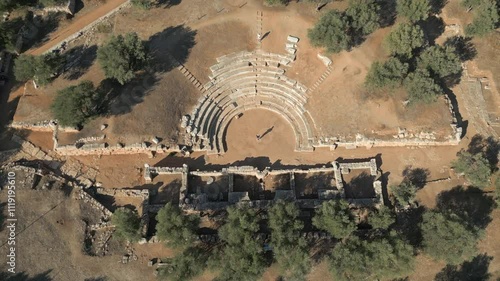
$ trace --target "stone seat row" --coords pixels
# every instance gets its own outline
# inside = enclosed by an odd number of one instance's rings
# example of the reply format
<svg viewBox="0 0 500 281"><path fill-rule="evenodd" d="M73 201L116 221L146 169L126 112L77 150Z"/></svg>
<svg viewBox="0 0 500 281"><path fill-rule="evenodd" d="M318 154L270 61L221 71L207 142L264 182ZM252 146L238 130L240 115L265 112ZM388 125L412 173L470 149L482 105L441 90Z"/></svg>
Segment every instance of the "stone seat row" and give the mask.
<svg viewBox="0 0 500 281"><path fill-rule="evenodd" d="M290 62L295 60L295 56L293 55L285 55L274 53L265 52L259 51L252 52L242 51L243 52L239 52L226 55L217 58L217 62L220 63L224 63L239 59L252 59L252 58L256 59L274 61L285 60Z"/></svg>
<svg viewBox="0 0 500 281"><path fill-rule="evenodd" d="M287 99L291 99L300 104L305 104L307 100L304 93L299 91L296 89L291 89L286 85L275 83L277 81L275 79L271 79L268 83L258 82L260 80L254 80L252 77L248 78L239 80L238 83L240 89L254 88L258 91L260 90L272 92L276 93L283 96ZM227 95L229 95L237 90L231 87L226 88L222 88L215 92L209 94L201 98L198 103L198 106L194 109L192 117L197 118L201 115L205 114L208 106ZM196 127L200 127L197 124ZM192 125L194 122L191 122Z"/></svg>
<svg viewBox="0 0 500 281"><path fill-rule="evenodd" d="M279 66L266 63L252 63L245 61L244 62L236 63L226 67L221 68L212 72L212 74L208 77L213 80L223 75L232 71L239 70L244 71L251 70L255 72L260 72L258 71L265 72L273 72L285 73L285 69L279 67Z"/></svg>
<svg viewBox="0 0 500 281"><path fill-rule="evenodd" d="M211 118L214 107L223 107L234 100L235 98L243 96L268 96L289 104L292 106L296 107L302 112L307 111L304 107L305 101L306 101L304 97L297 96L292 94L287 91L280 88L275 88L271 87L266 84L261 85L249 84L245 86L243 85L239 90L232 93L225 93L215 96L210 96L209 98L205 98L196 114L198 120L193 123L196 127L199 134L203 135L207 132L202 122L208 117Z"/></svg>
<svg viewBox="0 0 500 281"><path fill-rule="evenodd" d="M228 112L230 112L236 108L239 108L245 105L252 104L259 106L266 105L271 105L279 109L279 115L287 114L288 118L286 118L291 123L298 126L296 131L307 140L307 136L311 133L306 121L304 118L304 113L300 111L297 107L292 104L286 104L272 96L246 96L242 95L244 96L235 97L232 102L228 103L227 106L220 108L217 114L218 117L210 123L208 123L209 128L208 133L208 137L212 136L218 132L216 128L215 133L213 129L218 127L225 118L227 118ZM235 106L231 106L232 103Z"/></svg>
<svg viewBox="0 0 500 281"><path fill-rule="evenodd" d="M215 148L219 152L225 152L223 141L225 137L225 131L229 123L236 116L251 108L264 108L274 112L286 119L292 126L295 136L296 150L308 149L311 146L309 142L308 128L300 113L293 111L294 108L286 107L280 104L278 104L273 100L269 100L261 99L257 102L254 100L248 98L244 101L239 101L244 104L226 111L220 119L218 125L215 129L216 140L212 137L210 140L212 144L211 148ZM212 143L216 141L215 145Z"/></svg>
<svg viewBox="0 0 500 281"><path fill-rule="evenodd" d="M204 86L206 90L209 94L214 93L225 91L231 89L231 88L236 89L243 83L247 82L251 80L256 81L256 83L261 82L259 81L281 85L287 88L296 93L300 96L307 96L306 92L307 88L295 80L289 78L283 75L279 75L267 73L260 73L254 74L244 73L240 73L217 83L209 82Z"/></svg>

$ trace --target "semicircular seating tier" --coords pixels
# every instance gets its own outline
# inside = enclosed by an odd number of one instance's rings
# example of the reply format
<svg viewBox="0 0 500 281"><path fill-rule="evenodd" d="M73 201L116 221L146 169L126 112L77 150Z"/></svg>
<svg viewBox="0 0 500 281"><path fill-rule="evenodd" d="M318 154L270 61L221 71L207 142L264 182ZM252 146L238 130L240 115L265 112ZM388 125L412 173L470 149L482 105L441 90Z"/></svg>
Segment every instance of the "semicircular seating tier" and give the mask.
<svg viewBox="0 0 500 281"><path fill-rule="evenodd" d="M264 109L272 111L283 117L292 126L295 136L295 151L312 151L313 132L311 127L312 121L310 114L305 108L307 101L307 87L296 81L285 76L285 67L290 65L295 59L295 55L285 55L257 51L253 52L241 52L224 56L217 59L218 63L211 67L212 75L208 76L212 79L205 85L205 94L199 100L197 105L191 114L189 123L186 129L196 141L211 153L224 153L227 148L225 142L226 129L233 118L250 109Z"/></svg>

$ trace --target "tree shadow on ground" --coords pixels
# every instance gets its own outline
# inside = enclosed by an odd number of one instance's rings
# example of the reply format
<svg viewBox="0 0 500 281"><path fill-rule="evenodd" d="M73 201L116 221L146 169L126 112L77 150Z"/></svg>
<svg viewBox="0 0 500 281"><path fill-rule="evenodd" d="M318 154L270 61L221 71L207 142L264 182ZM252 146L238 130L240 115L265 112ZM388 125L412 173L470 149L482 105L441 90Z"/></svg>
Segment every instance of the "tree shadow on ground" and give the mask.
<svg viewBox="0 0 500 281"><path fill-rule="evenodd" d="M394 24L396 19L397 14L396 9L396 1L394 0L384 0L379 2L380 7L379 14L380 19L379 20L380 27L382 28L390 26Z"/></svg>
<svg viewBox="0 0 500 281"><path fill-rule="evenodd" d="M171 8L173 6L179 5L182 1L183 0L158 0L156 6L156 7Z"/></svg>
<svg viewBox="0 0 500 281"><path fill-rule="evenodd" d="M407 166L404 170L402 174L404 178L404 181L410 182L411 183L419 189L423 188L425 185L429 176L430 176L430 172L428 169L420 168L412 168L411 166Z"/></svg>
<svg viewBox="0 0 500 281"><path fill-rule="evenodd" d="M24 29L23 38L23 46L22 50L24 51L34 47L40 47L46 42L50 40L50 34L56 31L62 18L64 15L61 13L50 13L46 16L42 17L38 16L31 17L26 22Z"/></svg>
<svg viewBox="0 0 500 281"><path fill-rule="evenodd" d="M477 55L477 51L473 43L472 44L472 39L473 38L469 37L458 36L448 37L444 44L445 46L449 46L455 48L456 52L455 52L459 57L462 62L474 59Z"/></svg>
<svg viewBox="0 0 500 281"><path fill-rule="evenodd" d="M441 11L448 2L447 0L430 0L429 3L431 8L430 11L431 14L440 14L441 12Z"/></svg>
<svg viewBox="0 0 500 281"><path fill-rule="evenodd" d="M25 272L21 272L14 274L13 274L6 272L0 272L0 280L7 281L50 281L54 280L48 275L52 272L52 270L48 270L44 272L31 277L26 273Z"/></svg>
<svg viewBox="0 0 500 281"><path fill-rule="evenodd" d="M89 47L83 46L85 45L81 45L71 49L65 53L66 61L67 62L65 68L64 78L70 80L76 80L80 78L84 74L85 74L92 65L96 59L97 55L97 46L93 45Z"/></svg>
<svg viewBox="0 0 500 281"><path fill-rule="evenodd" d="M362 173L353 178L349 182L344 184L346 198L370 198L375 197L374 187L373 189L374 176L373 176L366 172L362 172Z"/></svg>
<svg viewBox="0 0 500 281"><path fill-rule="evenodd" d="M468 261L464 261L460 266L452 265L446 265L435 277L434 281L444 281L467 280L482 281L489 280L490 276L488 272L489 265L493 257L489 256L485 254L481 254Z"/></svg>
<svg viewBox="0 0 500 281"><path fill-rule="evenodd" d="M150 62L146 69L138 74L134 79L125 86L109 81L105 87L107 105L107 115L122 115L130 112L135 105L143 102L145 96L152 90L159 80L158 74L167 73L180 64L184 64L189 56L191 50L196 43L195 38L197 32L183 25L173 27L169 27L162 31L151 36L146 43L149 50Z"/></svg>
<svg viewBox="0 0 500 281"><path fill-rule="evenodd" d="M490 215L495 206L494 200L480 189L473 187L469 187L466 189L461 186L458 186L448 191L444 191L439 194L437 198L437 204L436 209L445 214L449 215L454 214L464 221L469 228L474 229L485 229L491 221L492 219Z"/></svg>
<svg viewBox="0 0 500 281"><path fill-rule="evenodd" d="M427 41L430 45L434 45L435 44L435 40L444 32L445 25L443 20L444 19L433 16L429 16L425 21L420 21L419 24L421 27L424 33L424 35Z"/></svg>
<svg viewBox="0 0 500 281"><path fill-rule="evenodd" d="M493 172L499 168L497 166L499 162L498 155L500 152L500 142L495 139L494 137L490 136L486 138L479 134L475 134L472 138L467 150L468 153L475 154L482 153L483 155L488 161Z"/></svg>
<svg viewBox="0 0 500 281"><path fill-rule="evenodd" d="M423 239L422 232L420 226L423 220L423 215L425 211L425 206L419 206L415 208L410 208L403 211L397 214L397 224L396 228L401 234L412 246L416 248L421 248Z"/></svg>

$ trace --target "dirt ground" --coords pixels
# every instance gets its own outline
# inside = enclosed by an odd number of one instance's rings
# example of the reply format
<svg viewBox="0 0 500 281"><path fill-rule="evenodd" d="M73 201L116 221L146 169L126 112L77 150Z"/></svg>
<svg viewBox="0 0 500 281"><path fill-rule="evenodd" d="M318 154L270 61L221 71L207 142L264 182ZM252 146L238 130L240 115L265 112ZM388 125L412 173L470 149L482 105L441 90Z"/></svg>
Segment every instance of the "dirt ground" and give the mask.
<svg viewBox="0 0 500 281"><path fill-rule="evenodd" d="M112 19L112 32L95 36L96 44L106 39L109 35L123 33L133 27L143 39L153 42L155 60L165 63L164 50L173 51L178 59L188 58L184 65L202 82L208 81L209 68L218 56L238 50L253 50L257 8L264 11L263 29L272 32L262 43L264 50L283 53L287 34L300 36L297 59L286 74L311 87L326 69L315 56L319 50L311 48L306 37L306 31L319 16L311 5L293 3L286 9L265 8L256 0L246 2L241 0L185 1L168 9L154 9L148 12L130 9L121 12ZM450 163L460 149L465 148L476 131L475 124L469 122L463 142L458 146L355 149L318 150L308 153L294 153L295 142L292 127L276 114L263 110L252 110L244 113L242 117L230 123L227 133L228 152L222 156L194 153L189 157L158 155L151 159L143 155L73 157L81 162L100 170L96 180L106 188L147 187L142 175L144 164L179 167L186 163L193 169L221 168L230 165L253 165L262 168L325 164L337 159L353 159L379 156L382 161L380 168L388 179L388 185L399 184L403 178L403 171L408 167L430 169L429 180L452 177L450 181L426 185L418 194L419 201L426 206L434 206L437 193L465 183L450 171ZM449 114L442 101L425 109L418 106L402 109L402 95L378 100L367 100L360 86L371 62L386 56L380 46L382 38L390 31L386 28L377 31L358 48L349 53L333 55L333 72L311 96L308 105L320 134L339 135L352 135L357 132L382 137L391 135L398 126L413 130L434 130L442 134L441 128L449 127ZM109 280L153 280L151 268L146 268L147 255L166 256L174 255L170 249L146 245L137 249L144 254L138 263L125 266L117 263L118 255L95 260L82 255L75 230L79 228L78 221L69 219L79 215L72 200L65 199L63 203L31 226L36 235L21 235L22 243L33 247L20 249L22 255L28 257L22 268L31 274L53 269L49 274L56 280L82 280L98 272L109 276ZM200 95L178 71L160 69L149 75L143 76L125 91L125 111L91 121L80 133L64 136L63 143L70 143L79 138L106 133L109 142L136 142L149 139L155 135L166 139L175 138L181 114L189 112ZM60 77L51 85L38 91L28 88L18 107L15 119L35 121L50 118L49 106L52 98L58 90L77 81ZM480 251L494 257L489 268L495 278L500 275L500 240L497 235L500 230L500 212L495 210L484 237L479 246ZM154 179L151 187L159 191L155 203L176 202L178 194L172 191L179 183L179 178L162 176ZM478 42L478 65L499 74L495 60L487 59L496 54L497 37ZM431 280L444 264L434 262L427 257L418 255L416 271L409 280ZM46 196L57 201L41 200L39 194L20 195L20 202L37 202L23 217L34 219L57 203L58 196ZM93 62L79 79L88 79L98 85L104 77L97 62ZM325 261L312 269L308 281L331 280ZM45 149L51 149L51 133L29 133L28 139ZM263 275L262 280L276 280L279 271L274 265ZM254 137L272 126L273 130L260 141ZM137 86L142 93L137 101L129 102ZM215 274L208 272L197 280L211 280ZM110 126L103 133L98 129L103 122ZM64 226L55 222L66 216ZM107 5L117 5L119 1L108 0ZM448 7L455 9L456 1L451 0ZM41 255L57 258L37 260ZM461 111L463 118L468 120L468 112ZM462 104L463 98L457 93L458 104ZM336 3L325 8L330 8L344 3Z"/></svg>
<svg viewBox="0 0 500 281"><path fill-rule="evenodd" d="M216 63L216 58L228 53L255 49L256 10L263 10L263 32L271 32L262 42L262 50L283 53L287 35L291 34L299 37L297 59L287 71L287 75L311 88L326 68L316 56L321 50L312 47L307 39L307 31L321 14L315 13L313 5L305 3L294 3L285 9L264 7L259 1L250 1L240 9L237 1L214 1L209 3L195 0L197 5L189 5L185 1L168 9L169 17L164 18L165 9L154 9L146 11L131 8L122 10L109 20L110 32L96 35L97 31L71 44L77 47L81 44L99 45L112 35L130 31L129 26L150 44L153 56L153 65L126 88L118 90L121 94L113 101L109 115L90 121L79 134L63 136L61 144L71 143L78 138L102 135L99 129L102 124L108 124L109 128L105 133L109 144L147 141L156 136L167 141L178 141L179 121L182 115L190 112L201 94L177 71L164 66L167 62L164 52L169 51L202 83L208 82L209 67ZM391 139L397 132L398 127L406 128L409 133L435 132L439 140L451 134L451 116L442 100L428 107L419 105L408 108L403 107L404 94L399 94L382 99L367 99L362 86L367 70L374 60L383 59L386 55L380 43L391 28L384 28L369 36L366 41L352 51L333 55L333 71L317 90L310 94L307 106L315 122L316 136L338 136L353 139L357 133L382 139ZM32 90L28 84L27 95L22 97L15 117L15 121L33 121L51 118L50 105L57 90L76 82L60 77L51 85L40 90ZM91 80L97 86L104 77L95 58L90 67L79 79ZM345 3L335 3L326 8L345 8Z"/></svg>
<svg viewBox="0 0 500 281"><path fill-rule="evenodd" d="M17 249L17 272L25 272L31 276L37 274L44 273L54 281L73 280L84 280L88 278L94 278L109 276L109 280L155 280L151 270L147 266L147 261L149 256L139 255L140 259L136 262L125 265L119 263L121 257L120 253L100 258L96 258L84 255L82 251L84 224L81 220L80 208L78 206L79 202L67 196L62 192L57 190L18 190L17 197L16 215L18 219ZM5 254L0 257L2 264L0 270L5 271ZM0 230L0 237L7 237L5 227ZM1 199L5 202L6 192L0 193ZM5 253L5 244L0 250Z"/></svg>

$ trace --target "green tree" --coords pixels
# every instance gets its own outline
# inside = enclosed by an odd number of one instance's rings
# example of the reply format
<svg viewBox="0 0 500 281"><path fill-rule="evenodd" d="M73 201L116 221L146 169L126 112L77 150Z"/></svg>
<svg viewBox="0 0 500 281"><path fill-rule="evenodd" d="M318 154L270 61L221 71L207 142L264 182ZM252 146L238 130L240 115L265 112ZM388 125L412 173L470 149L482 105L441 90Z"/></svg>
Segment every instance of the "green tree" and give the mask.
<svg viewBox="0 0 500 281"><path fill-rule="evenodd" d="M463 173L470 182L473 185L480 188L483 188L489 185L490 179L492 172L490 168L488 160L484 157L482 153L472 154L466 151L462 151L457 154L458 159L452 163L452 167L459 173Z"/></svg>
<svg viewBox="0 0 500 281"><path fill-rule="evenodd" d="M199 248L194 247L190 247L184 251L180 254L171 259L168 266L158 268L158 276L157 276L159 280L180 281L186 281L191 280L196 277L200 275L206 267L207 263L208 255L206 252Z"/></svg>
<svg viewBox="0 0 500 281"><path fill-rule="evenodd" d="M113 214L111 219L111 223L115 226L114 236L121 240L127 240L131 242L137 242L141 236L140 233L140 219L138 216L137 212L131 210L126 208L118 208Z"/></svg>
<svg viewBox="0 0 500 281"><path fill-rule="evenodd" d="M354 32L359 33L362 35L366 35L370 34L379 28L379 10L380 8L377 3L373 0L349 0L349 6L345 13L349 18L351 27L356 31Z"/></svg>
<svg viewBox="0 0 500 281"><path fill-rule="evenodd" d="M68 126L77 127L85 123L90 118L98 114L99 110L99 105L101 98L100 94L96 91L92 82L90 81L82 81L80 84L68 87L58 92L52 104L51 108L54 116L62 126Z"/></svg>
<svg viewBox="0 0 500 281"><path fill-rule="evenodd" d="M365 79L365 84L367 88L372 89L378 89L386 87L391 88L395 88L401 85L408 72L409 66L407 63L403 63L397 58L392 57L383 63L379 62L374 62L370 68L367 75Z"/></svg>
<svg viewBox="0 0 500 281"><path fill-rule="evenodd" d="M423 241L423 245L425 252L434 258L439 260L443 260L451 264L458 264L466 258L470 257L475 253L478 236L476 231L469 230L456 216L446 216L441 213L434 211L430 211L425 213L424 213L421 225Z"/></svg>
<svg viewBox="0 0 500 281"><path fill-rule="evenodd" d="M259 231L259 221L255 210L246 207L242 208L234 207L227 208L228 214L227 221L219 230L219 236L226 244L221 254L220 263L221 272L217 280L255 280L262 274L266 264L263 255L263 247L261 243L254 238L255 234Z"/></svg>
<svg viewBox="0 0 500 281"><path fill-rule="evenodd" d="M142 9L147 10L153 7L153 2L152 4L151 0L131 0L132 5L135 7L141 8Z"/></svg>
<svg viewBox="0 0 500 281"><path fill-rule="evenodd" d="M391 191L393 196L394 196L396 203L397 203L402 206L406 206L415 202L416 197L417 187L413 184L412 183L407 181L403 181L402 183L396 186L391 186Z"/></svg>
<svg viewBox="0 0 500 281"><path fill-rule="evenodd" d="M437 75L438 77L443 78L447 76L460 73L461 69L461 64L459 56L456 54L456 50L452 47L444 47L436 45L426 49L420 56L418 62L418 67L426 69Z"/></svg>
<svg viewBox="0 0 500 281"><path fill-rule="evenodd" d="M351 46L351 38L349 34L350 30L348 19L341 13L335 10L332 10L323 15L313 28L308 30L308 36L313 46L320 47L326 47L329 52L337 53L343 50L348 50Z"/></svg>
<svg viewBox="0 0 500 281"><path fill-rule="evenodd" d="M17 52L16 46L18 35L19 30L24 26L24 20L19 17L3 22L0 22L0 50L6 49L11 52Z"/></svg>
<svg viewBox="0 0 500 281"><path fill-rule="evenodd" d="M471 35L484 36L488 34L494 30L499 25L500 21L500 15L499 8L495 0L481 0L481 3L477 7L475 14L474 19L472 23L466 26L465 31L467 35Z"/></svg>
<svg viewBox="0 0 500 281"><path fill-rule="evenodd" d="M271 241L273 248L274 257L280 266L284 276L293 280L305 280L305 276L309 272L310 266L310 259L305 239L300 236L300 232L303 228L303 224L298 218L300 210L294 203L282 201L277 201L269 211L269 226L271 230Z"/></svg>
<svg viewBox="0 0 500 281"><path fill-rule="evenodd" d="M421 20L425 20L428 18L431 8L431 4L430 6L429 0L397 0L397 14L405 17L412 22L415 22Z"/></svg>
<svg viewBox="0 0 500 281"><path fill-rule="evenodd" d="M98 49L97 56L98 60L102 67L107 78L114 78L122 85L132 80L135 76L135 72L141 69L145 64L147 60L147 51L144 42L138 37L136 33L128 33L124 36L122 35L114 36L103 46Z"/></svg>
<svg viewBox="0 0 500 281"><path fill-rule="evenodd" d="M156 217L158 222L156 226L156 234L160 240L164 241L171 246L177 247L191 244L196 238L196 234L199 224L199 218L195 215L187 215L183 214L179 207L168 202L164 207L160 209Z"/></svg>
<svg viewBox="0 0 500 281"><path fill-rule="evenodd" d="M407 92L410 102L413 103L417 102L420 103L431 103L436 101L438 97L442 94L442 89L429 74L428 71L422 70L417 71L409 74L404 82L404 86Z"/></svg>
<svg viewBox="0 0 500 281"><path fill-rule="evenodd" d="M15 60L14 71L15 76L18 81L25 81L33 79L40 85L45 85L49 84L52 79L56 76L63 65L64 65L65 61L64 57L54 53L50 53L45 55L39 56L35 56L22 54Z"/></svg>
<svg viewBox="0 0 500 281"><path fill-rule="evenodd" d="M401 238L392 235L387 238L379 238L370 242L361 240L356 237L351 237L345 241L338 244L333 250L330 259L330 270L336 280L373 280L402 278L411 273L414 266L414 252L412 247L404 242Z"/></svg>
<svg viewBox="0 0 500 281"><path fill-rule="evenodd" d="M400 55L406 58L411 58L413 55L413 50L422 47L425 43L424 35L423 31L420 26L408 23L401 23L394 28L387 37L385 41L385 45L388 50L391 54Z"/></svg>
<svg viewBox="0 0 500 281"><path fill-rule="evenodd" d="M264 0L264 3L269 6L283 6L288 4L289 0Z"/></svg>
<svg viewBox="0 0 500 281"><path fill-rule="evenodd" d="M344 200L328 200L330 201L323 202L320 208L317 210L315 215L312 220L313 225L319 229L324 230L331 234L334 237L338 239L342 239L347 237L356 229L356 225L354 217L351 212L349 207L349 203Z"/></svg>
<svg viewBox="0 0 500 281"><path fill-rule="evenodd" d="M374 228L383 229L388 229L394 222L395 224L395 215L393 211L387 207L386 206L382 206L381 208L376 211L374 211L369 214L368 221L370 225Z"/></svg>

